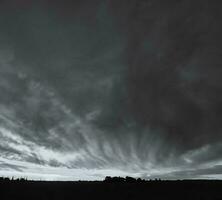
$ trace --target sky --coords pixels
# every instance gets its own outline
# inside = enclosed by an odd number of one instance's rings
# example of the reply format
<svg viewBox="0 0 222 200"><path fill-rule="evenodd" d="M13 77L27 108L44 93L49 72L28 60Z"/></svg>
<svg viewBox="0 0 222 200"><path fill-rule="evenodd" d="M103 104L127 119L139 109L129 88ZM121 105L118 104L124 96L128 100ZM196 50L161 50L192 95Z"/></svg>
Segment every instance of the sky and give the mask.
<svg viewBox="0 0 222 200"><path fill-rule="evenodd" d="M222 70L222 53L221 2L206 0L139 0L74 0L0 0L0 165L0 176L21 177L37 180L103 180L105 176L129 176L150 179L158 178L167 179L222 179L222 173Z"/></svg>

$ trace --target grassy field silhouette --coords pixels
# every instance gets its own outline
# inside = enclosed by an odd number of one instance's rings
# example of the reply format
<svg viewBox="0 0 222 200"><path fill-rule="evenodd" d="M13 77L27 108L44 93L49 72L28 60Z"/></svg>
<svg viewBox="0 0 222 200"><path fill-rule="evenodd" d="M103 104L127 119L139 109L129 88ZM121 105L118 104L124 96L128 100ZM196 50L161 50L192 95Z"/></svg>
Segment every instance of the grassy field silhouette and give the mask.
<svg viewBox="0 0 222 200"><path fill-rule="evenodd" d="M48 199L52 200L73 199L179 199L192 199L190 200L199 199L207 199L211 200L218 199L216 200L222 199L222 181L216 180L179 180L175 181L159 180L151 180L147 181L139 179L135 179L130 177L126 178L116 177L109 177L102 181L69 181L65 182L59 181L31 181L23 179L13 180L6 178L0 178L0 187L1 199L25 199L42 200Z"/></svg>

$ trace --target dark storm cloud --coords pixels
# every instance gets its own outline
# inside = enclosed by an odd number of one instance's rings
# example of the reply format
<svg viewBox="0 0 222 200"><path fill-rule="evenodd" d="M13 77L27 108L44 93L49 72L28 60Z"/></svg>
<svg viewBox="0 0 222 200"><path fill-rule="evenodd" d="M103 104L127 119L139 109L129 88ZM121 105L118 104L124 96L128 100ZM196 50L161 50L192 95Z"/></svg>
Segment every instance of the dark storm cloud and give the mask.
<svg viewBox="0 0 222 200"><path fill-rule="evenodd" d="M99 10L103 8L101 4L101 8L98 8L98 17L94 17L95 23L90 23L85 19L73 18L72 23L66 23L66 19L60 21L52 15L57 15L53 11L45 12L35 7L28 11L15 14L11 21L10 40L12 40L15 47L16 55L16 59L23 64L27 65L26 70L35 78L44 81L56 90L63 99L72 109L81 114L87 112L98 104L103 104L108 97L105 96L106 92L112 85L112 80L121 73L121 62L117 60L122 48L120 39L109 19L106 22L101 19L107 15L105 10L103 17L103 9L101 15ZM16 24L22 24L18 27L14 26Z"/></svg>
<svg viewBox="0 0 222 200"><path fill-rule="evenodd" d="M180 177L184 173L194 177L205 173L208 168L213 171L220 160L221 148L221 88L221 35L220 22L221 16L218 4L206 0L198 1L137 1L68 1L20 1L1 1L0 36L0 104L1 147L2 157L9 162L13 156L19 161L45 166L64 167L71 169L126 169L131 173L138 171L137 176L158 175L173 177ZM202 165L212 165L207 167Z"/></svg>
<svg viewBox="0 0 222 200"><path fill-rule="evenodd" d="M214 142L221 138L219 133L221 130L220 126L221 120L220 114L221 96L221 82L219 78L221 74L220 66L222 61L220 57L221 45L221 40L219 36L221 34L220 21L220 11L216 8L217 4L206 1L172 1L168 2L158 1L146 1L132 2L130 7L125 7L126 3L121 7L126 13L119 12L120 17L122 17L128 32L128 52L127 56L128 62L128 90L129 108L133 115L135 120L142 126L148 125L155 129L162 129L168 136L170 142L178 143L178 148L186 149L195 148L210 142Z"/></svg>
<svg viewBox="0 0 222 200"><path fill-rule="evenodd" d="M99 115L104 106L108 105L111 97L110 92L114 86L116 80L120 79L123 69L120 57L123 50L121 36L118 32L116 33L112 20L106 10L106 4L101 4L97 9L97 15L94 20L94 24L90 24L83 18L79 23L79 19L73 19L73 24L67 23L63 18L54 22L53 14L58 13L51 10L47 12L40 6L31 7L27 10L22 10L9 6L12 10L4 14L8 20L8 25L3 20L1 24L7 28L2 30L3 37L8 38L8 43L4 44L10 50L6 51L4 47L2 53L4 58L1 69L2 81L1 87L5 92L1 99L2 107L2 124L14 133L19 134L25 140L31 141L38 145L47 147L63 151L78 150L82 148L86 148L86 152L93 158L88 161L80 160L74 165L84 164L84 167L91 167L96 166L104 160L98 156L93 155L95 150L87 145L92 145L91 139L84 135L97 130L91 127L90 122ZM21 158L30 161L40 163L40 160L33 154L25 158ZM93 140L97 140L97 133L93 133L94 136ZM12 125L11 121L15 121L15 125ZM95 141L95 146L100 142ZM9 119L5 117L9 114ZM6 59L8 55L10 59Z"/></svg>

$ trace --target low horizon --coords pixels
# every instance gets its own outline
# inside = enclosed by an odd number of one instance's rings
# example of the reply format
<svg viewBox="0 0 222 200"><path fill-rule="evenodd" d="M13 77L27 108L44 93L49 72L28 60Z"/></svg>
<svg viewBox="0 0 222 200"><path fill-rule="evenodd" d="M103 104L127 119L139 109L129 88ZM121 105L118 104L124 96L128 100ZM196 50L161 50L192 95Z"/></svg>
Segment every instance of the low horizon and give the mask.
<svg viewBox="0 0 222 200"><path fill-rule="evenodd" d="M191 182L208 181L206 182L217 181L222 182L222 180L220 179L178 179L163 179L159 178L147 179L143 179L135 177L125 176L126 177L117 176L106 176L104 179L99 179L87 180L89 179L84 180L78 179L58 180L54 180L48 179L50 180L42 179L30 179L26 177L0 177L0 182L14 182L12 181L19 182L42 182L95 182L114 183L125 183L123 182L130 183L136 183L155 182L183 182ZM110 179L111 180L107 180L107 177ZM127 180L127 178L129 179L131 180Z"/></svg>

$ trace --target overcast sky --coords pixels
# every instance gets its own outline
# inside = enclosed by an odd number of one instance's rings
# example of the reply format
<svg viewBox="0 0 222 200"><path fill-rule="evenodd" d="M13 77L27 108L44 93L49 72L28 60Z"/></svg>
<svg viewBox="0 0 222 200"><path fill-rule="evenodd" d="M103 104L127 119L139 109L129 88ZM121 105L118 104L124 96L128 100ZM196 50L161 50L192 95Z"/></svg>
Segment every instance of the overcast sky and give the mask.
<svg viewBox="0 0 222 200"><path fill-rule="evenodd" d="M222 53L221 2L206 0L140 0L62 0L0 0L0 7L0 176L26 177L30 179L59 180L102 180L106 175L117 176L129 176L147 178L181 179L188 178L222 178Z"/></svg>

